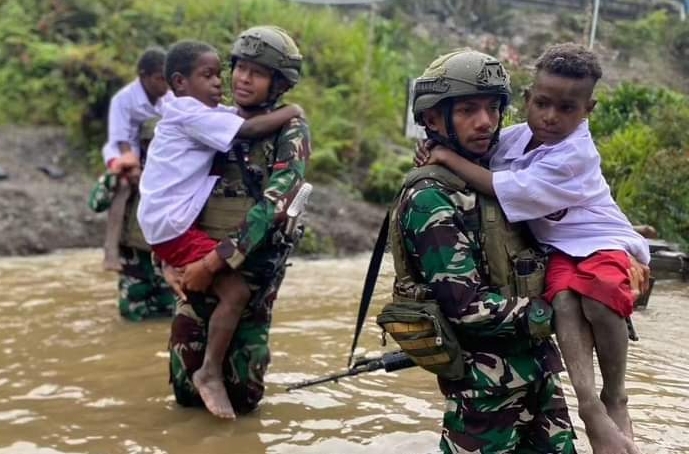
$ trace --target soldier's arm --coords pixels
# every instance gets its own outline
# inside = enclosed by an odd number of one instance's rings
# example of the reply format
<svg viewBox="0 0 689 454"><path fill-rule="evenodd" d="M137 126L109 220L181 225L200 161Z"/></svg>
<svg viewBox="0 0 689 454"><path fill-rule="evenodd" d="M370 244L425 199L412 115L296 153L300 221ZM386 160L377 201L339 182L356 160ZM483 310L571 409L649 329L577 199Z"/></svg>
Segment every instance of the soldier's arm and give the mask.
<svg viewBox="0 0 689 454"><path fill-rule="evenodd" d="M527 300L509 301L482 283L473 252L478 247L463 227L462 214L457 212L448 195L438 189L428 188L415 193L402 213L401 221L404 235L413 249L412 254L417 257L424 279L430 286L443 312L452 323L459 325L465 334L479 336L507 336L524 333L522 329L527 305Z"/></svg>
<svg viewBox="0 0 689 454"><path fill-rule="evenodd" d="M216 249L217 254L226 264L235 269L241 266L246 256L261 245L265 243L274 226L278 225L286 220L286 210L304 180L306 165L310 152L310 136L308 126L302 118L293 118L278 139L276 157L272 172L263 194L263 199L249 210L242 224L237 238L229 238L223 241Z"/></svg>

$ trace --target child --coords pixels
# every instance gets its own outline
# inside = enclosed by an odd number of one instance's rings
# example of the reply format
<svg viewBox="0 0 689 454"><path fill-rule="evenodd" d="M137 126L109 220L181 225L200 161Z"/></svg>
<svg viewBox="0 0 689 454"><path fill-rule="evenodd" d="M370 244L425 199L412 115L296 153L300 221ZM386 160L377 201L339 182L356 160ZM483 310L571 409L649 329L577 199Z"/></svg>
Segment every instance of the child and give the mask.
<svg viewBox="0 0 689 454"><path fill-rule="evenodd" d="M209 175L216 152L227 153L235 135L246 138L266 135L281 128L284 123L303 113L298 106L289 106L245 121L236 114L236 110L220 104L222 93L221 64L217 51L206 43L195 41L180 41L170 48L165 64L167 80L175 95L163 108L163 116L158 124L148 152L147 163L140 184L141 200L137 214L144 236L157 256L174 267L180 267L200 259L215 249L218 243L194 225L211 192L218 177ZM219 300L208 325L208 342L202 367L194 373L192 379L209 411L218 417L234 419L235 414L222 381L222 360L231 340L242 310L248 302L250 292L240 272L226 270L216 276L211 285ZM204 291L212 282L205 282L200 288L188 289L194 291Z"/></svg>
<svg viewBox="0 0 689 454"><path fill-rule="evenodd" d="M112 173L119 174L139 167L140 152L139 143L139 132L142 124L151 119L160 116L162 104L172 96L168 91L168 86L162 71L166 54L161 47L152 47L145 50L139 59L137 65L138 77L133 81L118 91L111 100L108 115L108 139L102 150L103 157L107 167Z"/></svg>
<svg viewBox="0 0 689 454"><path fill-rule="evenodd" d="M631 284L640 277L631 265L630 255L645 265L651 260L647 243L634 229L614 201L600 168L600 158L588 129L587 117L596 104L592 96L595 85L603 74L596 56L579 45L569 43L549 47L538 59L534 84L526 96L527 124L519 124L504 130L490 163L492 172L442 147L433 148L430 161L447 166L479 191L496 196L510 222L526 221L537 240L549 250L545 298L554 305L556 334L579 404L579 410L594 452L613 452L636 453L624 382L628 337L625 318L631 314L635 297ZM600 398L596 394L593 366L593 348L595 347L604 383Z"/></svg>

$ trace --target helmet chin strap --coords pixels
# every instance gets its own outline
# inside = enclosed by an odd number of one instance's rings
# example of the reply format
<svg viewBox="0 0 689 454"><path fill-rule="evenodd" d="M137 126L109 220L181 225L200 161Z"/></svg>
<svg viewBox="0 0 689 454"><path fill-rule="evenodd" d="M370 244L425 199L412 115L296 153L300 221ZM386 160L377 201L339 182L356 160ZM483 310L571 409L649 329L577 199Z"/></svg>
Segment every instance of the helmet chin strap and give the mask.
<svg viewBox="0 0 689 454"><path fill-rule="evenodd" d="M447 138L436 132L426 128L426 132L429 138L454 151L461 156L472 161L480 160L485 154L478 154L466 149L461 144L455 128L452 116L454 103L451 98L442 102L441 109L447 133ZM500 110L500 114L498 126L494 133L488 148L492 148L498 141L502 123L504 108L505 107L501 102Z"/></svg>

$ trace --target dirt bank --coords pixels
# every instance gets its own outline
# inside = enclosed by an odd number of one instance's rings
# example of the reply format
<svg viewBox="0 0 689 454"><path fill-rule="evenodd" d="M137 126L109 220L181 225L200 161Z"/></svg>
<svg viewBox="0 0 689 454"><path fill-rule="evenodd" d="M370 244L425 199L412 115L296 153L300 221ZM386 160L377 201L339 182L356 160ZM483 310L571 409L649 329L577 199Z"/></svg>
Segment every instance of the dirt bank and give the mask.
<svg viewBox="0 0 689 454"><path fill-rule="evenodd" d="M88 174L83 164L76 164L80 157L70 150L62 128L25 128L5 126L0 128L0 255L25 255L49 252L54 249L78 247L96 247L102 244L105 225L105 214L94 214L87 205L88 194L95 178ZM327 244L329 252L342 255L370 250L385 212L382 208L355 200L347 194L330 187L316 186L310 200L305 221L312 231L311 242ZM55 166L51 170L64 170L64 176L49 176L45 166Z"/></svg>

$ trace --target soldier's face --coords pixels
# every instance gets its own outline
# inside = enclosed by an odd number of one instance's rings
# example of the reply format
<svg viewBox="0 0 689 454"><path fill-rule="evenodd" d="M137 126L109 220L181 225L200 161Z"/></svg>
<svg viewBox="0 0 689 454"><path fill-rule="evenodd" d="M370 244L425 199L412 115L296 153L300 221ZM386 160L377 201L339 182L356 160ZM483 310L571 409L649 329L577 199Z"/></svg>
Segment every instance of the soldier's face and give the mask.
<svg viewBox="0 0 689 454"><path fill-rule="evenodd" d="M460 98L455 100L452 110L452 122L460 143L463 148L475 154L483 154L487 152L491 143L494 134L498 127L500 116L500 97L496 95L484 95L467 98ZM449 137L441 109L430 109L425 117L427 125L434 131L445 137Z"/></svg>
<svg viewBox="0 0 689 454"><path fill-rule="evenodd" d="M269 92L273 76L273 71L269 68L251 61L241 59L236 62L232 75L232 93L234 102L238 105L244 107L250 107L260 105L268 100Z"/></svg>

